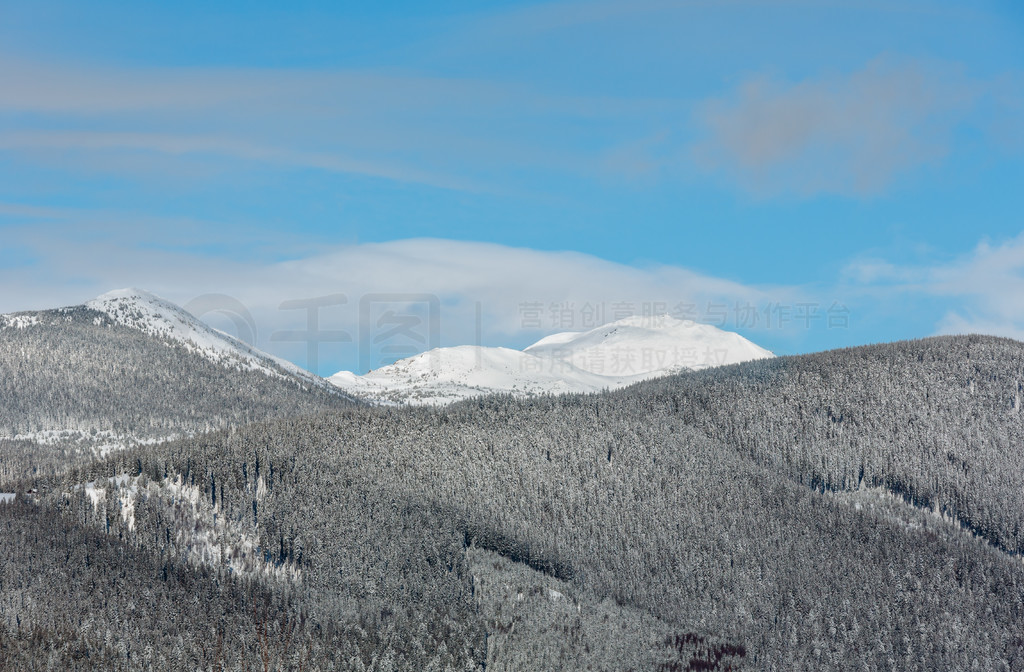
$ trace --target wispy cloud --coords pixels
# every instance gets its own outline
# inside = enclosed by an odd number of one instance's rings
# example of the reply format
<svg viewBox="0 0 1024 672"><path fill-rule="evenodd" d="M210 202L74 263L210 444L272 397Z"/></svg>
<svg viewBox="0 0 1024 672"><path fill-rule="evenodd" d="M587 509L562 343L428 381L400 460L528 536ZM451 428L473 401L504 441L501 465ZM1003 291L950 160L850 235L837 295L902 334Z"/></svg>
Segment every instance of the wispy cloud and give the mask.
<svg viewBox="0 0 1024 672"><path fill-rule="evenodd" d="M662 113L673 105L665 102L577 96L540 91L523 84L434 76L405 72L362 70L188 69L88 67L76 65L43 65L0 57L0 114L9 120L0 139L0 150L60 168L76 165L55 151L69 149L96 157L95 166L134 175L140 159L122 160L125 152L150 152L164 162L205 154L290 169L310 168L467 191L508 190L508 173L524 169L586 174L609 133L626 139L634 135L652 111Z"/></svg>
<svg viewBox="0 0 1024 672"><path fill-rule="evenodd" d="M254 77L252 72L211 69L199 70L156 68L103 68L66 64L42 64L0 54L0 77L5 91L0 98L0 111L38 112L57 115L75 114L90 115L162 110L210 109L219 106L264 99L270 94L280 91L281 86L269 87L265 77Z"/></svg>
<svg viewBox="0 0 1024 672"><path fill-rule="evenodd" d="M792 82L767 76L754 77L727 94L696 101L675 94L653 99L637 95L578 95L510 81L435 76L409 71L103 67L72 64L41 64L0 56L0 119L6 120L0 152L62 170L83 171L87 165L138 180L147 175L146 161L169 173L177 161L185 174L194 171L196 154L284 170L315 169L472 192L515 192L526 181L543 189L544 177L566 178L693 179L681 156L692 158L699 171L723 176L728 182L762 195L828 193L858 196L876 194L919 166L940 162L950 153L957 126L970 119L980 97L991 94L994 109L1015 109L1021 97L1020 79L1008 76L997 82L974 82L955 65L876 59L857 71ZM586 14L578 5L554 5L526 21L546 25ZM1013 115L980 120L999 142L1020 134ZM592 15L607 22L626 9L608 4ZM673 3L652 2L626 14L668 11ZM61 154L65 150L87 155L88 160Z"/></svg>
<svg viewBox="0 0 1024 672"><path fill-rule="evenodd" d="M982 332L1008 336L1024 340L1024 234L996 246L984 241L969 255L954 263L933 269L929 274L929 290L941 296L957 297L963 301L962 307L954 308L947 312L939 326L939 331L945 333Z"/></svg>
<svg viewBox="0 0 1024 672"><path fill-rule="evenodd" d="M33 219L40 219L63 218L74 212L67 209L49 206L44 206L0 201L0 217L10 218Z"/></svg>
<svg viewBox="0 0 1024 672"><path fill-rule="evenodd" d="M602 23L616 25L638 18L662 25L669 24L680 16L690 20L706 17L713 12L790 11L803 13L837 11L882 15L903 14L911 16L941 16L960 21L976 19L981 12L969 7L944 7L912 2L860 0L636 0L627 3L612 0L569 0L560 2L548 2L497 12L487 19L478 21L476 28L489 36L495 34L513 34L517 36Z"/></svg>
<svg viewBox="0 0 1024 672"><path fill-rule="evenodd" d="M280 167L311 168L332 172L348 173L450 189L469 191L480 191L484 188L470 179L451 176L437 171L427 171L397 162L358 158L338 152L308 151L262 145L249 140L220 135L186 135L182 134L90 131L35 131L0 135L0 149L35 152L76 150L98 152L146 152L170 156L211 155L250 162L275 165ZM90 169L94 171L123 167L123 163L101 159L90 162Z"/></svg>
<svg viewBox="0 0 1024 672"><path fill-rule="evenodd" d="M950 152L954 127L963 119L984 90L984 85L968 79L957 66L879 59L848 75L833 74L794 83L763 76L748 80L729 96L704 101L696 114L704 135L692 152L700 168L723 175L755 193L764 195L793 194L804 196L825 193L860 196L880 193L902 175L923 165L940 161Z"/></svg>
<svg viewBox="0 0 1024 672"><path fill-rule="evenodd" d="M860 291L882 298L915 297L939 299L944 307L934 327L934 333L982 333L1006 336L1024 340L1024 233L1017 237L996 244L983 240L969 253L951 260L913 265L897 263L882 259L863 259L853 262L846 270L846 279L858 286Z"/></svg>

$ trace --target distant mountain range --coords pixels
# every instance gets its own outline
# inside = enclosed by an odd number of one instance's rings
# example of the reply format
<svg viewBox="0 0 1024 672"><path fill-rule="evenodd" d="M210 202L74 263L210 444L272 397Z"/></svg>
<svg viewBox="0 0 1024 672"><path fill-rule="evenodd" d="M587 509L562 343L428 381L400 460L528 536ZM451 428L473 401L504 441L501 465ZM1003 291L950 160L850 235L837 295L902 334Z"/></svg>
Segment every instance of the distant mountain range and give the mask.
<svg viewBox="0 0 1024 672"><path fill-rule="evenodd" d="M461 346L431 350L362 375L341 371L326 380L207 325L178 306L142 289L122 289L109 292L80 306L0 315L0 392L7 402L0 411L0 440L17 445L38 464L40 447L53 456L54 465L64 464L70 456L92 454L260 420L304 414L351 403L441 405L473 397L498 393L524 397L549 394L598 392L681 371L772 357L771 353L736 334L666 316L628 318L587 331L552 334L522 351L499 347ZM5 459L9 466L19 450L7 449Z"/></svg>
<svg viewBox="0 0 1024 672"><path fill-rule="evenodd" d="M440 405L482 395L501 393L523 396L546 394L598 392L673 373L772 357L771 353L739 335L709 325L662 316L633 316L586 331L554 333L521 351L501 347L461 346L432 349L361 375L342 370L326 381L351 396L373 403ZM296 379L315 386L325 386L325 380L284 360L268 354L207 325L178 306L142 289L123 289L110 292L84 304L119 324L160 339L172 341L215 363L230 368L260 372L281 379Z"/></svg>
<svg viewBox="0 0 1024 672"><path fill-rule="evenodd" d="M172 344L227 370L260 373L279 381L344 393L371 403L439 405L486 394L503 393L521 396L546 394L598 392L673 373L772 357L771 353L739 335L708 325L661 316L630 317L586 331L551 334L521 351L502 347L464 346L438 348L396 362L363 375L341 370L326 380L203 323L182 308L143 289L122 289L109 292L80 306L40 312L26 312L0 316L0 333L13 328L10 334L52 323L54 315L73 316L93 311L92 326L108 330L113 325L129 328L164 344ZM78 328L88 332L88 324L82 322Z"/></svg>
<svg viewBox="0 0 1024 672"><path fill-rule="evenodd" d="M773 357L772 353L737 334L711 326L662 316L632 316L587 331L555 333L520 351L501 347L463 346L435 349L361 375L343 371L328 378L330 382L355 396L385 402L438 405L485 394L504 393L520 396L569 392L586 393L619 388L644 380L680 372Z"/></svg>
<svg viewBox="0 0 1024 672"><path fill-rule="evenodd" d="M207 327L175 305L138 290L119 290L80 306L0 317L0 670L178 669L496 670L1024 670L1024 343L987 336L940 337L778 358L732 333L663 318L632 318L585 332L555 334L522 351L467 346L430 351L362 376L334 376L334 385ZM503 392L469 403L446 403L485 392ZM591 395L550 393L625 387Z"/></svg>

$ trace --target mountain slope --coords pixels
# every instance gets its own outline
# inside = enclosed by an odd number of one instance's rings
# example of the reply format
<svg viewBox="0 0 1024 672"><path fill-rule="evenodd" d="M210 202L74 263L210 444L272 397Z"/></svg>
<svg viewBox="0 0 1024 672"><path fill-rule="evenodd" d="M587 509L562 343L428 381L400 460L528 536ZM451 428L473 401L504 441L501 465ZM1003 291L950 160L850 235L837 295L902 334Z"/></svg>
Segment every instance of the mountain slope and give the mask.
<svg viewBox="0 0 1024 672"><path fill-rule="evenodd" d="M91 543L117 557L119 545L136 545L150 555L137 561L164 590L192 563L209 575L194 582L209 602L184 604L179 639L161 638L174 611L138 634L175 668L217 667L206 645L212 632L223 633L226 666L255 667L248 610L238 611L233 575L214 557L194 558L196 530L208 547L241 554L255 546L264 562L290 579L252 581L276 601L275 617L313 667L359 670L383 660L394 669L615 670L1024 669L1024 538L1024 424L1017 406L1024 366L1024 344L1001 339L958 336L759 361L660 378L606 394L516 399L504 396L438 408L355 408L115 453L89 479L112 477L105 498L94 501L80 491L0 512L0 523L21 541L7 565L0 614L73 632L87 609L99 631L138 627L127 603L139 582L114 567L74 565L82 584L109 586L117 601L80 589L72 601L37 580L40 562L50 577L67 571L64 528L38 542L26 531L58 518L61 525L102 531ZM213 523L201 524L181 511L180 483L192 484L194 508ZM134 529L123 520L131 488L114 489L122 478L149 496L133 504ZM245 544L216 533L217 520L245 529ZM133 654L109 650L129 667L142 667ZM45 645L25 637L26 659ZM283 641L268 654L281 660L289 651ZM58 490L88 479L72 473ZM57 545L57 553L40 553L38 543Z"/></svg>
<svg viewBox="0 0 1024 672"><path fill-rule="evenodd" d="M144 442L150 442L271 418L307 414L352 403L344 394L309 373L299 373L244 344L208 328L182 310L151 295L133 290L106 295L86 305L38 312L7 315L0 317L0 479L24 474L24 467L61 469L70 460Z"/></svg>
<svg viewBox="0 0 1024 672"><path fill-rule="evenodd" d="M139 330L149 335L182 344L187 350L197 353L220 365L263 372L268 375L282 378L295 377L310 383L322 385L323 380L287 361L265 353L231 336L208 326L178 306L144 290L131 288L111 291L86 303L85 307L105 314L116 323Z"/></svg>
<svg viewBox="0 0 1024 672"><path fill-rule="evenodd" d="M567 332L548 336L522 351L494 347L468 346L435 349L375 370L360 376L344 370L330 377L329 382L356 396L382 402L439 405L486 394L505 393L520 397L544 394L586 393L623 387L639 381L676 372L772 357L771 353L737 334L720 330L713 326L681 321L668 316L627 318L586 332Z"/></svg>

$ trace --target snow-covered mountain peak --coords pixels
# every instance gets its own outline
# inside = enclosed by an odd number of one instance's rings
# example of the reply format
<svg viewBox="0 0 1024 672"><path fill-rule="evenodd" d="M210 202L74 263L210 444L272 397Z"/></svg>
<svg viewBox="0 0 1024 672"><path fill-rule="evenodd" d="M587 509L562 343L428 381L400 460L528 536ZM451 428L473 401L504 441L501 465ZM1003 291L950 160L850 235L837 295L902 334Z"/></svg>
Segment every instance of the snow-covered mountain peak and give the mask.
<svg viewBox="0 0 1024 672"><path fill-rule="evenodd" d="M689 320L679 319L667 314L658 315L634 315L601 325L598 329L603 328L628 327L639 328L647 330L667 330L680 327L693 328L711 326Z"/></svg>
<svg viewBox="0 0 1024 672"><path fill-rule="evenodd" d="M466 346L435 349L385 366L361 376L344 370L329 378L330 382L351 393L371 399L418 404L440 404L489 393L502 392L524 396L534 394L596 391L618 388L641 380L677 372L770 357L772 353L735 334L712 326L664 316L637 316L606 324L588 331L556 333L546 337L522 351L496 347Z"/></svg>
<svg viewBox="0 0 1024 672"><path fill-rule="evenodd" d="M386 402L437 405L492 393L510 393L520 396L577 392L595 392L613 386L605 377L574 369L570 364L548 362L527 353L509 348L476 346L438 348L392 363L361 376L343 370L327 380L354 395Z"/></svg>
<svg viewBox="0 0 1024 672"><path fill-rule="evenodd" d="M125 288L121 289L116 289L102 294L86 304L87 305L103 303L110 301L135 301L148 303L161 304L173 306L173 304L146 290L138 288Z"/></svg>
<svg viewBox="0 0 1024 672"><path fill-rule="evenodd" d="M105 314L116 323L139 330L150 335L179 343L188 349L221 364L238 368L255 370L277 377L296 377L306 382L323 384L322 379L286 361L263 352L236 338L207 325L177 305L145 290L134 288L126 288L108 292L86 303L86 307Z"/></svg>
<svg viewBox="0 0 1024 672"><path fill-rule="evenodd" d="M169 339L180 343L192 350L200 351L205 354L231 357L250 353L252 348L232 337L208 326L177 305L145 290L133 288L126 288L108 292L86 303L87 308L103 313L116 323L142 331L150 335Z"/></svg>
<svg viewBox="0 0 1024 672"><path fill-rule="evenodd" d="M603 375L630 376L698 369L771 357L772 353L735 333L722 330L712 325L674 318L668 315L632 316L585 331L556 333L542 339L523 350L538 357L567 362L582 370Z"/></svg>
<svg viewBox="0 0 1024 672"><path fill-rule="evenodd" d="M707 324L675 318L669 315L648 316L644 315L635 315L611 322L583 331L571 331L554 333L544 337L524 350L545 348L577 341L583 337L606 340L614 337L621 341L641 334L664 333L680 336L699 334L729 333Z"/></svg>
<svg viewBox="0 0 1024 672"><path fill-rule="evenodd" d="M134 288L126 288L107 292L86 303L86 307L106 314L117 323L139 329L152 335L177 337L180 341L205 331L213 331L181 308L147 291Z"/></svg>

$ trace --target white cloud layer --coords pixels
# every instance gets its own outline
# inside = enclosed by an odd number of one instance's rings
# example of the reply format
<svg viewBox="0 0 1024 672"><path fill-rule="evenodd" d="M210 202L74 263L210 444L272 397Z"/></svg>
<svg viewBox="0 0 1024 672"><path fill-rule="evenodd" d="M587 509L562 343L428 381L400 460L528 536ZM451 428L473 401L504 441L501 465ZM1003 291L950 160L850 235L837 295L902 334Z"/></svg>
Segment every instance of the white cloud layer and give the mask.
<svg viewBox="0 0 1024 672"><path fill-rule="evenodd" d="M343 294L347 302L324 307L319 314L320 328L348 332L353 343L322 346L334 353L320 356L323 363L354 360L361 320L360 301L371 294L432 295L440 307L442 345L473 343L477 337L477 305L481 311L480 336L485 344L524 346L543 332L580 329L633 313L676 313L736 330L736 305L795 304L808 298L797 288L752 287L673 266L634 267L575 252L546 251L484 243L431 239L416 239L337 246L288 261L228 261L177 249L140 248L131 243L124 245L113 234L104 240L70 240L68 245L49 245L41 260L32 267L0 268L0 286L8 288L0 298L0 312L80 303L112 288L131 286L148 289L182 305L209 294L223 294L245 307L255 323L257 345L293 360L305 357L301 346L272 341L274 331L306 329L306 311L281 309L282 303ZM231 321L214 324L232 332ZM218 305L207 297L204 310ZM29 236L22 240L39 243Z"/></svg>
<svg viewBox="0 0 1024 672"><path fill-rule="evenodd" d="M903 265L880 259L859 260L845 269L848 281L877 297L915 296L940 300L946 308L934 327L937 334L980 333L1004 336L1024 340L1024 232L1018 237L995 244L983 240L969 253L953 260L925 265Z"/></svg>
<svg viewBox="0 0 1024 672"><path fill-rule="evenodd" d="M334 297L317 315L320 329L348 334L350 342L327 341L319 348L319 373L361 366L362 326L381 317L381 308L398 309L426 294L436 301L440 340L420 346L477 343L522 347L546 333L587 328L632 313L673 313L740 332L760 344L782 353L860 343L875 337L859 330L909 308L913 318L897 337L947 333L978 332L1024 338L1024 235L998 244L983 242L969 254L955 260L909 265L883 259L858 259L841 276L814 286L752 286L670 265L630 266L575 252L515 248L497 244L433 239L411 239L380 243L295 247L271 240L262 243L289 257L281 262L256 245L234 260L206 253L189 245L198 240L236 248L245 235L235 230L210 234L208 222L162 222L166 237L159 244L134 238L132 226L114 221L104 228L41 226L7 230L0 257L0 312L78 304L111 289L130 286L148 289L180 305L192 304L212 325L251 340L246 330L251 325L253 344L302 365L309 364L305 344L273 339L276 332L306 330L306 310L281 308L287 302ZM43 220L68 215L65 211L2 203L0 209ZM826 310L836 302L850 308L849 327L833 333ZM374 305L368 314L361 303L379 294L403 295ZM811 320L800 318L806 305L816 314Z"/></svg>

